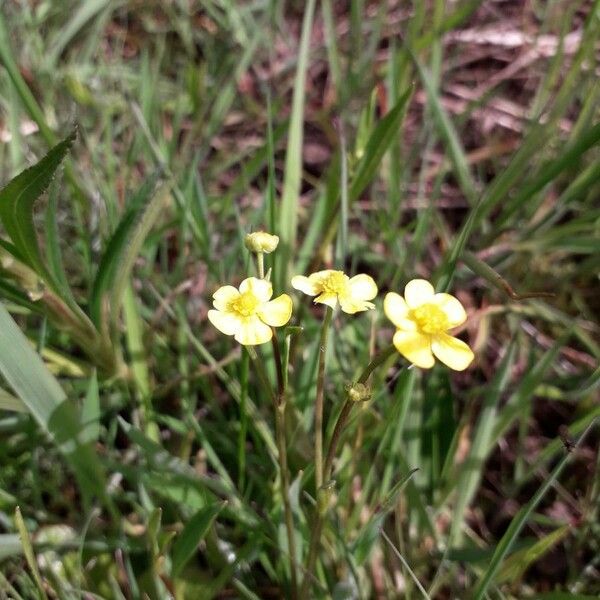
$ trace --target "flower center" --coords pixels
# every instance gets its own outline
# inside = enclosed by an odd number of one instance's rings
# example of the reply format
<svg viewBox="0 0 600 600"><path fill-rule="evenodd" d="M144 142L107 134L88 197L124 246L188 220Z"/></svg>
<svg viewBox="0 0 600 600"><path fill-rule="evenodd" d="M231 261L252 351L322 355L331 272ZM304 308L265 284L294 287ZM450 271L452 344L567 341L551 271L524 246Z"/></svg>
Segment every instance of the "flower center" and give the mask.
<svg viewBox="0 0 600 600"><path fill-rule="evenodd" d="M260 303L257 297L250 291L246 291L230 303L230 309L242 316L246 317L255 314L257 308Z"/></svg>
<svg viewBox="0 0 600 600"><path fill-rule="evenodd" d="M440 307L434 304L424 304L412 310L412 318L417 324L419 328L423 333L432 334L436 334L444 332L449 328L449 322L447 316Z"/></svg>
<svg viewBox="0 0 600 600"><path fill-rule="evenodd" d="M323 293L332 293L342 295L346 292L348 285L348 276L341 271L334 271L325 277L320 283Z"/></svg>

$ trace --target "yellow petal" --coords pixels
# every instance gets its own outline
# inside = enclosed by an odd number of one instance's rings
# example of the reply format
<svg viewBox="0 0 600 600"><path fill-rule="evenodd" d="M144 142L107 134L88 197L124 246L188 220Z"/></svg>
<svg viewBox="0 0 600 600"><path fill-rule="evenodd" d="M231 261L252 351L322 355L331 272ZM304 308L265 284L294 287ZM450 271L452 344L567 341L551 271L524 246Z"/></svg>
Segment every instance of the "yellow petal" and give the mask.
<svg viewBox="0 0 600 600"><path fill-rule="evenodd" d="M336 308L338 302L338 298L337 294L329 292L324 292L315 298L314 302L324 304L331 307L332 309Z"/></svg>
<svg viewBox="0 0 600 600"><path fill-rule="evenodd" d="M432 343L432 351L438 359L449 367L454 370L461 371L467 368L474 358L474 354L466 343L459 339L443 333L433 336Z"/></svg>
<svg viewBox="0 0 600 600"><path fill-rule="evenodd" d="M305 276L294 276L291 281L292 286L296 289L308 295L313 296L318 295L320 290L316 283Z"/></svg>
<svg viewBox="0 0 600 600"><path fill-rule="evenodd" d="M416 279L409 281L405 288L405 294L404 296L409 308L413 309L418 307L423 304L432 300L434 295L434 288L428 281L421 279Z"/></svg>
<svg viewBox="0 0 600 600"><path fill-rule="evenodd" d="M393 343L397 350L412 363L421 368L429 368L433 367L435 361L431 349L431 344L430 337L415 331L403 331L397 330L393 338Z"/></svg>
<svg viewBox="0 0 600 600"><path fill-rule="evenodd" d="M397 328L407 331L413 331L417 329L416 323L408 319L410 310L403 297L393 291L386 294L384 301L384 313Z"/></svg>
<svg viewBox="0 0 600 600"><path fill-rule="evenodd" d="M373 278L365 274L360 274L351 278L349 281L350 296L356 300L371 300L377 296L378 289Z"/></svg>
<svg viewBox="0 0 600 600"><path fill-rule="evenodd" d="M236 314L227 312L222 312L218 310L208 310L208 317L211 322L218 330L227 335L233 335L241 328L242 320Z"/></svg>
<svg viewBox="0 0 600 600"><path fill-rule="evenodd" d="M243 318L237 331L234 339L243 345L256 345L265 343L271 340L272 336L272 330L268 325L262 322L258 316L254 315L252 316Z"/></svg>
<svg viewBox="0 0 600 600"><path fill-rule="evenodd" d="M240 284L239 291L242 293L249 291L261 302L265 302L269 301L273 293L272 288L272 284L265 280L252 277L246 279Z"/></svg>
<svg viewBox="0 0 600 600"><path fill-rule="evenodd" d="M465 310L459 300L450 294L444 293L439 293L434 295L434 303L439 306L446 316L449 322L449 328L452 328L462 324L466 321L467 317Z"/></svg>
<svg viewBox="0 0 600 600"><path fill-rule="evenodd" d="M231 302L239 297L240 295L239 291L235 287L228 285L223 286L216 291L213 296L213 304L216 309L221 311L226 310Z"/></svg>
<svg viewBox="0 0 600 600"><path fill-rule="evenodd" d="M352 314L376 308L373 303L363 300L357 299L347 296L340 296L339 300L342 311L348 314Z"/></svg>
<svg viewBox="0 0 600 600"><path fill-rule="evenodd" d="M258 309L257 314L263 322L274 327L284 326L290 319L292 312L292 300L287 294L283 294L273 300L264 304Z"/></svg>

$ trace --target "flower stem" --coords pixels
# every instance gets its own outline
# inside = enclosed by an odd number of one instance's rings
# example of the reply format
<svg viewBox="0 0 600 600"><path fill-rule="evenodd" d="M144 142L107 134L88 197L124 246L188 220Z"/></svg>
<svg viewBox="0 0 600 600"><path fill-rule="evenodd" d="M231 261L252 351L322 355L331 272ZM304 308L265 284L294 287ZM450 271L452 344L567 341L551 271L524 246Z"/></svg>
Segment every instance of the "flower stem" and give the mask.
<svg viewBox="0 0 600 600"><path fill-rule="evenodd" d="M314 523L312 528L306 567L306 573L303 580L300 594L301 598L308 597L310 582L316 563L317 555L320 545L326 511L320 509L317 497L317 509ZM323 474L326 482L330 478L336 452L342 433L356 402L347 398L338 416L330 442ZM365 368L358 379L357 383L365 384L373 372L387 360L395 351L394 345L390 345L375 356Z"/></svg>
<svg viewBox="0 0 600 600"><path fill-rule="evenodd" d="M264 253L262 252L257 252L256 255L257 265L258 275L260 279L264 279L265 277L264 264Z"/></svg>
<svg viewBox="0 0 600 600"><path fill-rule="evenodd" d="M281 358L277 341L274 335L273 340L273 348L276 365L278 384L278 392L274 392L270 384L262 363L253 347L246 347L262 383L272 399L275 415L276 442L278 451L278 461L280 472L280 487L284 508L284 515L288 544L288 554L290 563L291 583L291 600L297 600L298 596L297 566L293 516L289 494L290 484L287 455L287 446L285 436L285 410L286 406L284 381Z"/></svg>
<svg viewBox="0 0 600 600"><path fill-rule="evenodd" d="M319 359L317 377L317 386L315 403L314 424L315 473L315 485L317 495L323 483L323 420L324 398L325 368L329 330L331 323L333 313L333 309L327 305L326 311L321 330L319 345Z"/></svg>

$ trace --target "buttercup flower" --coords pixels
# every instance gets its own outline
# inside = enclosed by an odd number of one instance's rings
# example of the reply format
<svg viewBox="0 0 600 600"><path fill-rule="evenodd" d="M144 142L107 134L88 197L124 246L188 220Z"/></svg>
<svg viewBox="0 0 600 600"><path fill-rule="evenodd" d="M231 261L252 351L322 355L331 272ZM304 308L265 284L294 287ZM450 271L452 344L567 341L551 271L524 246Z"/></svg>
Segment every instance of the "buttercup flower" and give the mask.
<svg viewBox="0 0 600 600"><path fill-rule="evenodd" d="M334 309L339 302L342 311L351 314L375 308L374 304L370 302L379 292L373 279L364 273L350 278L342 271L330 270L323 270L307 276L293 276L291 283L294 288L310 296L316 296L314 302L324 304Z"/></svg>
<svg viewBox="0 0 600 600"><path fill-rule="evenodd" d="M245 241L245 245L248 250L254 253L263 253L267 254L272 252L277 248L279 241L279 237L262 231L246 234Z"/></svg>
<svg viewBox="0 0 600 600"><path fill-rule="evenodd" d="M254 345L266 343L271 340L273 334L271 327L277 327L285 325L290 319L292 312L292 300L286 293L270 301L273 293L271 282L251 277L243 280L238 289L228 285L219 288L213 295L214 310L208 310L208 317L211 322L218 330L227 335L233 335L235 340L244 345Z"/></svg>
<svg viewBox="0 0 600 600"><path fill-rule="evenodd" d="M466 313L461 303L452 295L445 293L435 293L433 286L425 280L415 278L406 285L403 297L396 293L388 293L384 300L384 312L397 328L393 341L397 350L411 362L420 368L431 368L435 363L434 355L442 362L452 369L459 371L466 369L475 356L466 343L448 334L448 330L460 325L466 321Z"/></svg>

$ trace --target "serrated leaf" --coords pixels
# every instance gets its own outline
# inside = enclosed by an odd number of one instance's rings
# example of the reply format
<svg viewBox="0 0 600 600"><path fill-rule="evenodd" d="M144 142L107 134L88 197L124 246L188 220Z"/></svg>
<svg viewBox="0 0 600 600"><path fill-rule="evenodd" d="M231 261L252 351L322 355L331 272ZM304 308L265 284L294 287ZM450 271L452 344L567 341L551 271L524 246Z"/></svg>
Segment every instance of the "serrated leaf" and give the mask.
<svg viewBox="0 0 600 600"><path fill-rule="evenodd" d="M178 577L182 570L193 555L196 550L199 543L203 540L212 524L218 515L228 503L224 501L206 507L199 510L192 518L185 527L182 532L173 545L172 554L172 572L174 577Z"/></svg>
<svg viewBox="0 0 600 600"><path fill-rule="evenodd" d="M10 181L0 192L0 218L13 244L24 261L42 278L55 287L53 278L46 267L42 258L33 221L33 207L35 202L46 190L50 184L58 168L73 144L77 131L73 131L68 137L54 147L37 163L22 172Z"/></svg>
<svg viewBox="0 0 600 600"><path fill-rule="evenodd" d="M110 301L110 311L114 316L118 311L132 267L147 234L158 216L170 189L168 185L163 185L156 189L162 173L157 171L147 179L137 193L131 199L128 207L110 240L102 257L94 282L90 299L90 312L93 322L98 326L103 325L105 302Z"/></svg>

